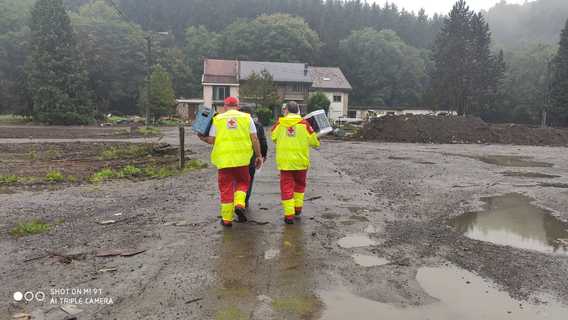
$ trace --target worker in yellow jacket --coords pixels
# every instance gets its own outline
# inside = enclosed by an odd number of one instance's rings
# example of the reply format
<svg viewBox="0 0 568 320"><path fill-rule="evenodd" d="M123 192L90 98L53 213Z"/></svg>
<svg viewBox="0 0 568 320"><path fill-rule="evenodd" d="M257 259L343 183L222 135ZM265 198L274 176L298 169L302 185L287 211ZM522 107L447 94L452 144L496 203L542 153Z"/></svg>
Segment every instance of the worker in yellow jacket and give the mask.
<svg viewBox="0 0 568 320"><path fill-rule="evenodd" d="M300 216L303 208L307 176L307 172L310 165L310 147L316 148L320 146L320 143L316 133L307 121L304 120L299 113L299 108L298 104L294 102L289 102L284 109L284 114L273 127L271 137L276 145L276 159L278 170L280 170L280 180L281 198L285 216L284 220L286 224L294 224L294 218Z"/></svg>
<svg viewBox="0 0 568 320"><path fill-rule="evenodd" d="M218 115L214 117L208 136L200 136L201 140L213 145L211 156L211 161L218 169L218 180L221 202L221 225L228 227L232 226L235 212L238 217L238 222L246 222L245 210L246 206L245 201L250 182L249 164L253 155L253 147L256 155L255 164L258 170L263 164L262 154L255 125L250 115L239 111L239 100L234 97L228 97L224 102L224 106Z"/></svg>

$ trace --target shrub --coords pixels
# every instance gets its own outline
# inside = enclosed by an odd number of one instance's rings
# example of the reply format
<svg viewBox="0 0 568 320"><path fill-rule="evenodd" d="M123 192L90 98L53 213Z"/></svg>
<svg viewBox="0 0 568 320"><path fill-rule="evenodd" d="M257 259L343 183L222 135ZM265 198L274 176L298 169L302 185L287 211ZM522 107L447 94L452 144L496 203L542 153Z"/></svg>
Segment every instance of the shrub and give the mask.
<svg viewBox="0 0 568 320"><path fill-rule="evenodd" d="M0 184L11 184L19 182L19 177L15 175L0 175Z"/></svg>
<svg viewBox="0 0 568 320"><path fill-rule="evenodd" d="M53 170L49 171L45 178L46 181L51 183L55 183L64 181L65 179L62 173L58 170Z"/></svg>
<svg viewBox="0 0 568 320"><path fill-rule="evenodd" d="M49 224L45 223L38 219L35 219L29 222L18 223L10 232L11 235L15 237L20 237L37 234L43 233L49 231L50 227Z"/></svg>
<svg viewBox="0 0 568 320"><path fill-rule="evenodd" d="M109 168L106 168L99 171L92 175L89 179L91 183L99 183L104 181L109 180L115 177L115 174L113 170Z"/></svg>

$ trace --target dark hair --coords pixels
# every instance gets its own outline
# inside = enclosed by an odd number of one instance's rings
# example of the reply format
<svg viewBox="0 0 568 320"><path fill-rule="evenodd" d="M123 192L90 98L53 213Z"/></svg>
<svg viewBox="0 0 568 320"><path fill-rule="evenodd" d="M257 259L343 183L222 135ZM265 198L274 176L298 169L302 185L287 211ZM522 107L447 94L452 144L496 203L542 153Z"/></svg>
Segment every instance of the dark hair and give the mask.
<svg viewBox="0 0 568 320"><path fill-rule="evenodd" d="M251 107L241 107L240 110L241 112L248 113L248 114L253 115L253 111Z"/></svg>
<svg viewBox="0 0 568 320"><path fill-rule="evenodd" d="M287 111L291 113L298 114L299 112L299 107L297 103L293 101L289 102L288 102L286 106Z"/></svg>

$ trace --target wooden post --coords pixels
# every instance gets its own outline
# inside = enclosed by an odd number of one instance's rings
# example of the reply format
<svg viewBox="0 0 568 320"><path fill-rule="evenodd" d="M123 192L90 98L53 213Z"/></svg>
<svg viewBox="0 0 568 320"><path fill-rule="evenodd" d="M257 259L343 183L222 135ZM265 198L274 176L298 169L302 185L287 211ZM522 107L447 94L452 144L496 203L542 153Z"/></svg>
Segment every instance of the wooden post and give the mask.
<svg viewBox="0 0 568 320"><path fill-rule="evenodd" d="M185 165L185 128L182 124L179 128L179 140L180 144L179 148L179 167L181 170L184 169Z"/></svg>

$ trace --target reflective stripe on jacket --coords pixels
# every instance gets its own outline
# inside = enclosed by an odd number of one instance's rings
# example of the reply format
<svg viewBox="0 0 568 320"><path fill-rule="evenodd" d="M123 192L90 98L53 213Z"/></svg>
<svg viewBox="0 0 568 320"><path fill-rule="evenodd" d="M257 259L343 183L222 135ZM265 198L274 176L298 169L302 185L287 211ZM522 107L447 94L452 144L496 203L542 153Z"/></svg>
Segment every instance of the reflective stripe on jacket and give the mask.
<svg viewBox="0 0 568 320"><path fill-rule="evenodd" d="M213 118L213 123L216 129L215 140L211 157L212 163L219 169L248 166L253 153L253 149L250 134L250 128L252 119L249 114L234 110L230 110L218 115Z"/></svg>
<svg viewBox="0 0 568 320"><path fill-rule="evenodd" d="M310 147L319 147L320 143L316 134L307 121L297 114L290 114L279 119L277 123L273 126L271 139L276 143L276 159L278 170L305 170L309 168L310 164Z"/></svg>

